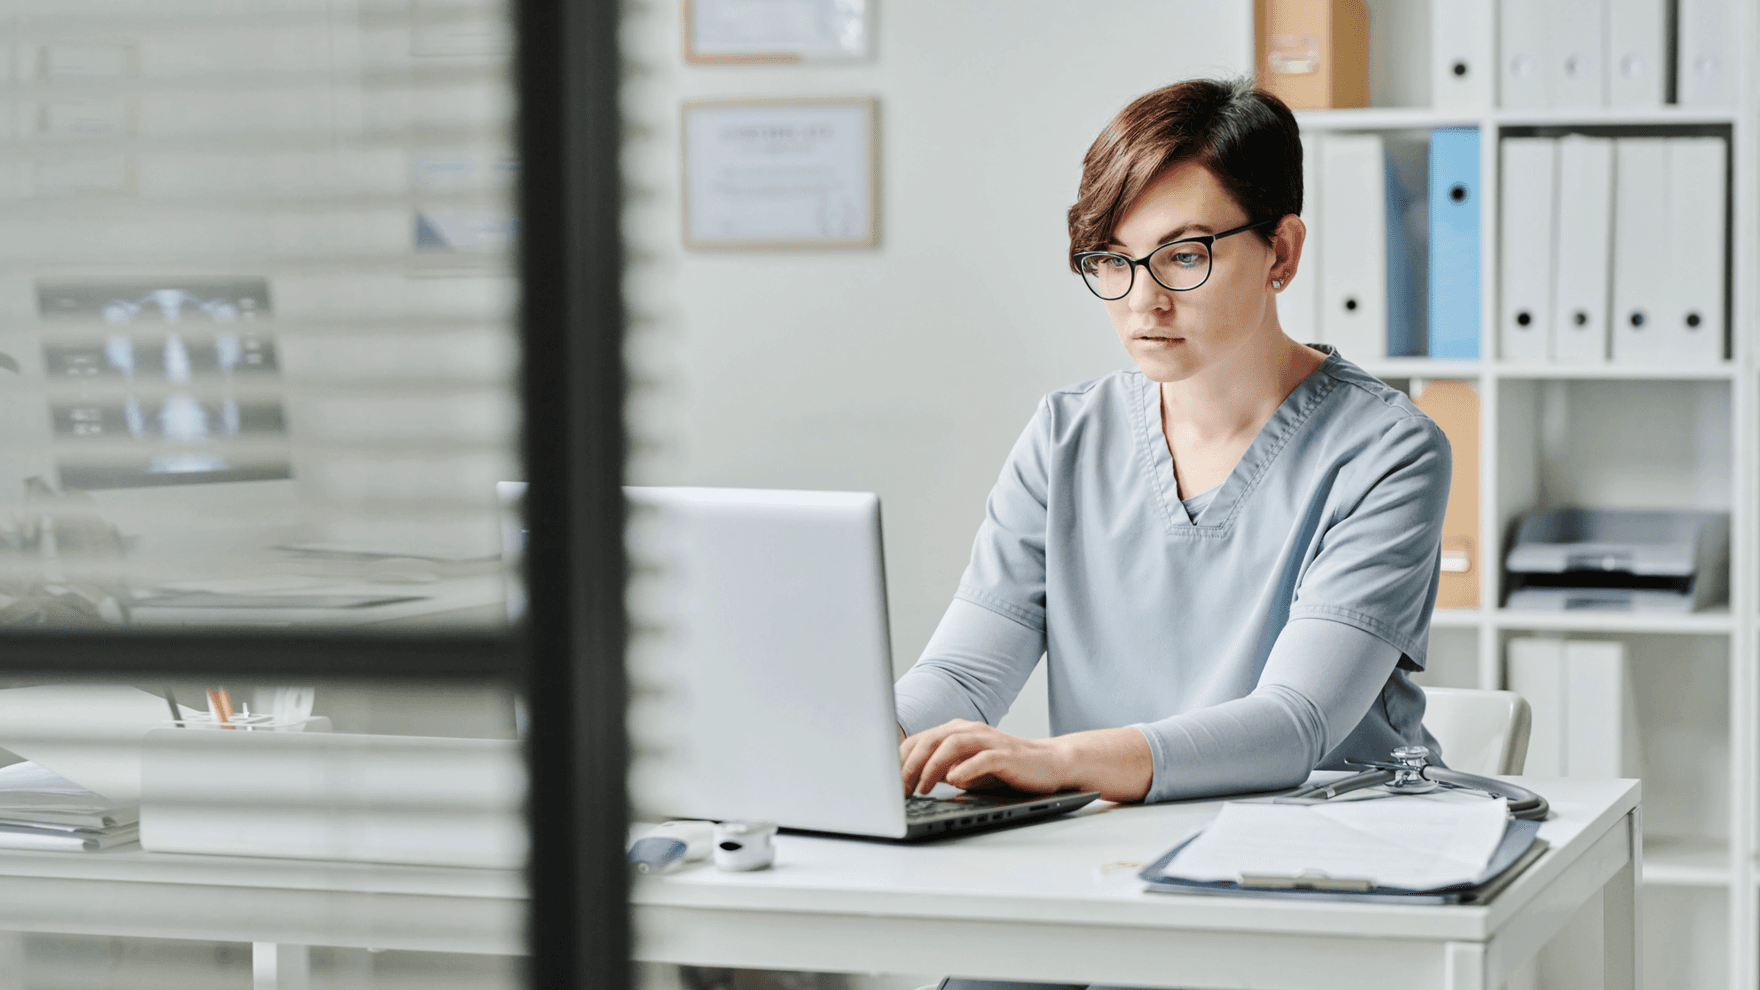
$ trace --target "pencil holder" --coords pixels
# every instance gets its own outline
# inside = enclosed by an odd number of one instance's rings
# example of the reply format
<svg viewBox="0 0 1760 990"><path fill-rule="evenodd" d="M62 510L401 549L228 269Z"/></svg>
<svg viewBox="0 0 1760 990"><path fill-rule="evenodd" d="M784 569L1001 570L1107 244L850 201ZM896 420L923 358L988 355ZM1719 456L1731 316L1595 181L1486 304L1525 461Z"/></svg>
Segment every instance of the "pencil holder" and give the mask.
<svg viewBox="0 0 1760 990"><path fill-rule="evenodd" d="M330 719L326 716L313 716L278 718L267 714L233 715L230 723L222 724L209 712L191 710L184 713L183 718L175 722L168 718L161 721L161 727L206 730L266 731L289 732L312 731L330 731Z"/></svg>
<svg viewBox="0 0 1760 990"><path fill-rule="evenodd" d="M775 822L731 821L717 824L714 831L713 859L717 868L726 871L748 871L768 868L774 861L775 853L772 838L778 828Z"/></svg>

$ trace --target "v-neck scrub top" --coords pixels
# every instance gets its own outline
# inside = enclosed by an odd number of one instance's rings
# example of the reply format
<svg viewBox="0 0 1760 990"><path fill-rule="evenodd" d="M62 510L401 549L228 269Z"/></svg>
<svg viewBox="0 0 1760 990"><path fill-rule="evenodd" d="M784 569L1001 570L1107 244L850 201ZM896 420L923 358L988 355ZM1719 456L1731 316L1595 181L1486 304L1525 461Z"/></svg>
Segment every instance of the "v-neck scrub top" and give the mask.
<svg viewBox="0 0 1760 990"><path fill-rule="evenodd" d="M1285 398L1221 486L1182 504L1161 423L1160 386L1132 368L1046 395L1011 454L992 493L955 601L921 659L895 687L900 725L911 734L958 716L998 722L1043 654L1047 667L1053 734L1131 725L1144 732L1155 759L1148 801L1295 784L1316 767L1343 767L1342 758L1385 760L1398 744L1436 745L1422 726L1423 696L1408 674L1423 668L1439 573L1440 532L1449 486L1450 452L1442 431L1401 394L1333 352ZM1278 752L1240 752L1243 740L1285 738ZM1350 701L1347 686L1367 679L1367 694Z"/></svg>

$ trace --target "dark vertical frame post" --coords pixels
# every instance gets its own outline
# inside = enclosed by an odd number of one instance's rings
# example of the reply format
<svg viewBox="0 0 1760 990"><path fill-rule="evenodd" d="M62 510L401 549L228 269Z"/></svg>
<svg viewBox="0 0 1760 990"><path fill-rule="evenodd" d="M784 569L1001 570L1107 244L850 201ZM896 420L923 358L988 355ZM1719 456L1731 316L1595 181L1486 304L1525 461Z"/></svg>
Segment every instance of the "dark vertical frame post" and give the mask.
<svg viewBox="0 0 1760 990"><path fill-rule="evenodd" d="M532 844L529 984L535 990L629 987L630 931L623 850L627 828L624 647L625 643L622 469L624 459L618 78L618 4L596 0L517 0L520 185L519 195L525 463L527 475L529 623L528 698Z"/></svg>

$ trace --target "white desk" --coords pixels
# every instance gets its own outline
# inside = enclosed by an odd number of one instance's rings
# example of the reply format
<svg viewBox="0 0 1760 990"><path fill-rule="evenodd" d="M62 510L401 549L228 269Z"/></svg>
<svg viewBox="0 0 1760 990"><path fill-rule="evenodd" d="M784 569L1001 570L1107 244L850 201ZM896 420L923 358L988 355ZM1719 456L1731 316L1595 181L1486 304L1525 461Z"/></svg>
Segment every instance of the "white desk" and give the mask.
<svg viewBox="0 0 1760 990"><path fill-rule="evenodd" d="M134 848L91 854L0 851L0 932L29 932L253 942L256 990L302 990L306 985L306 945L512 955L524 953L525 880L518 871L358 864L153 853Z"/></svg>
<svg viewBox="0 0 1760 990"><path fill-rule="evenodd" d="M1186 896L1144 892L1133 868L1105 868L1108 863L1147 863L1215 812L1215 802L1146 806L1095 805L1066 820L915 846L789 835L778 836L778 864L769 871L734 875L699 866L638 882L632 893L640 960L674 963L824 971L929 972L1008 980L1113 984L1134 987L1376 988L1496 989L1597 893L1603 898L1606 987L1632 989L1638 969L1636 919L1642 835L1637 781L1534 780L1530 785L1549 799L1555 816L1541 827L1552 848L1488 906L1409 907Z"/></svg>
<svg viewBox="0 0 1760 990"><path fill-rule="evenodd" d="M955 840L909 845L782 835L774 870L726 875L704 865L638 883L632 891L640 960L834 971L940 972L1005 979L1108 982L1129 986L1496 988L1598 891L1605 907L1607 987L1631 988L1636 970L1635 919L1641 832L1636 782L1532 781L1556 812L1540 832L1554 847L1487 907L1413 907L1190 897L1144 893L1133 868L1101 869L1106 863L1146 863L1214 812L1215 803L1091 807L1068 819ZM242 941L258 945L258 987L288 989L300 983L302 945L504 954L524 952L525 880L515 871L390 866L148 853L135 849L95 854L0 852L0 930Z"/></svg>

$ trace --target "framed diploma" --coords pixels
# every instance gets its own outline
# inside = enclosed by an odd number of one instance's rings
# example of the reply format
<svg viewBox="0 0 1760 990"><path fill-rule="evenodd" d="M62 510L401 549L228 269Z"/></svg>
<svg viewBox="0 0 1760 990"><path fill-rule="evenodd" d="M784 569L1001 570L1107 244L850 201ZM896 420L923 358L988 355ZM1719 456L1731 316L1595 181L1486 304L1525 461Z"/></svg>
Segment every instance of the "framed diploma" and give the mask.
<svg viewBox="0 0 1760 990"><path fill-rule="evenodd" d="M683 0L684 59L693 63L753 63L832 59L864 59L870 55L870 16L873 0Z"/></svg>
<svg viewBox="0 0 1760 990"><path fill-rule="evenodd" d="M683 215L685 247L696 249L858 248L878 244L877 103L873 98L844 98L695 102L683 105Z"/></svg>

